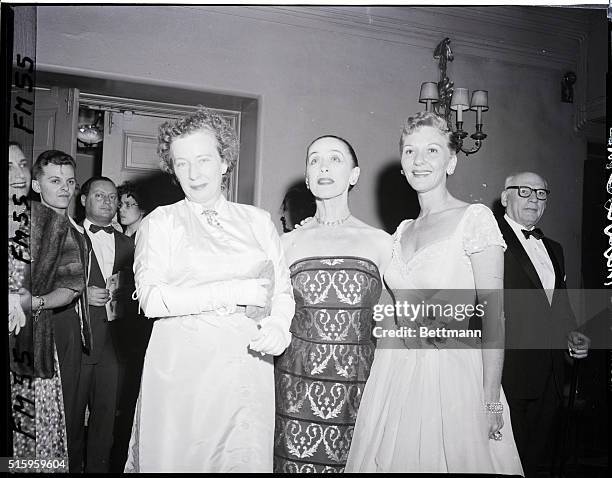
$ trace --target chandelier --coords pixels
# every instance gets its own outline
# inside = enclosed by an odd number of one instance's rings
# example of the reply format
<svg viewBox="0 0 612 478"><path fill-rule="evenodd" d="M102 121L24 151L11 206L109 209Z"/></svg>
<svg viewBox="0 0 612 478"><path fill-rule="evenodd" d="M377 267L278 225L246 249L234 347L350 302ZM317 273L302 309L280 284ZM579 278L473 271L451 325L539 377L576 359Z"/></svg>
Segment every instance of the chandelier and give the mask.
<svg viewBox="0 0 612 478"><path fill-rule="evenodd" d="M447 75L447 63L453 61L454 57L450 47L450 39L446 38L437 45L434 51L434 59L438 60L440 73L440 78L438 82L423 82L421 88L419 102L426 104L426 111L432 111L446 119L451 126L451 111L455 111L456 117L456 128L453 133L456 137L458 144L458 151L463 152L466 156L475 153L481 148L483 140L488 136L482 132L483 122L483 112L488 111L488 92L484 90L476 90L472 92L471 103L469 99L469 90L465 88L454 88L454 84ZM464 149L464 140L469 134L463 130L463 119L464 111L476 111L476 132L469 136L474 140L474 145L469 149Z"/></svg>
<svg viewBox="0 0 612 478"><path fill-rule="evenodd" d="M96 119L93 123L89 124L87 123L79 124L77 131L77 147L82 148L86 150L100 146L104 138L104 133L103 128L100 123L104 115L103 113L97 112L98 113L93 113ZM92 110L88 110L81 114L92 115Z"/></svg>

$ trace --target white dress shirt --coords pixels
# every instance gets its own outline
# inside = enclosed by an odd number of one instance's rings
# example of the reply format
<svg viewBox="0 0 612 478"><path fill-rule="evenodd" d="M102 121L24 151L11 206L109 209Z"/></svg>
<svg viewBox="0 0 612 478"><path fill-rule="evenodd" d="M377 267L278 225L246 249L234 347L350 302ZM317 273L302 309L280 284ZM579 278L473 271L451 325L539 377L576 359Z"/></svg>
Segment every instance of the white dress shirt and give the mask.
<svg viewBox="0 0 612 478"><path fill-rule="evenodd" d="M506 214L504 218L516 235L531 261L539 277L548 299L549 303L552 303L555 285L555 274L553 265L547 250L542 240L538 240L533 237L526 238L522 231L524 229L531 230L535 227L527 228L514 221Z"/></svg>
<svg viewBox="0 0 612 478"><path fill-rule="evenodd" d="M91 240L93 250L105 281L112 275L115 256L115 239L114 235L101 230L95 233L89 230L91 223L88 219L84 219L83 225L85 232Z"/></svg>

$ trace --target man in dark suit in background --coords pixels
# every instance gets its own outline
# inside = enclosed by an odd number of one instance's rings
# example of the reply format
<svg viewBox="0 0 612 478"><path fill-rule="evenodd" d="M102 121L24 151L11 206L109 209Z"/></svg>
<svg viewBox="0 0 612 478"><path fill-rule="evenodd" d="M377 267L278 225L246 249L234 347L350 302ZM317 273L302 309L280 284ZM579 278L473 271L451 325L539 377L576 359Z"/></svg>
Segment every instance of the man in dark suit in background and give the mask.
<svg viewBox="0 0 612 478"><path fill-rule="evenodd" d="M566 353L575 359L585 358L588 352L589 338L574 330L576 323L566 289L563 249L559 243L545 237L535 226L543 215L550 191L545 180L533 172L520 172L507 177L501 198L506 214L497 220L507 246L504 258L504 302L506 345L502 383L510 409L513 432L526 477L536 476L538 465L546 462L547 446L552 440L551 433L562 399Z"/></svg>
<svg viewBox="0 0 612 478"><path fill-rule="evenodd" d="M82 360L77 412L82 424L85 417L85 409L89 409L87 448L85 455L85 472L108 472L113 436L120 372L121 351L118 342L116 324L122 320L125 309L125 301L129 301L133 288L133 273L134 241L113 228L111 222L117 211L118 200L116 187L108 177L91 177L81 188L81 202L85 209L86 218L83 223L86 238L91 250L91 257L87 288L92 335L93 351L90 355L83 355ZM82 427L79 441L81 456L84 452L84 428Z"/></svg>

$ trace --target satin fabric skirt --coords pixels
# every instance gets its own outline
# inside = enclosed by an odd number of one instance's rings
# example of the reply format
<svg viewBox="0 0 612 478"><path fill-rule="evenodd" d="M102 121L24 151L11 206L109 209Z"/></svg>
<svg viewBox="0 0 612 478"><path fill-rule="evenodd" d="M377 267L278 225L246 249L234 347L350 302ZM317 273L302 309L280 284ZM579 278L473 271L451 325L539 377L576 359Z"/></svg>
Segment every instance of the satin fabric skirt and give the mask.
<svg viewBox="0 0 612 478"><path fill-rule="evenodd" d="M272 356L249 352L248 343L257 331L255 322L242 314L225 315L204 314L160 319L155 322L145 358L140 392L137 404L125 472L272 472L274 423L274 381Z"/></svg>
<svg viewBox="0 0 612 478"><path fill-rule="evenodd" d="M477 349L377 349L371 373L365 389L358 415L345 472L461 473L488 473L522 475L523 471L513 436L508 406L502 389L501 398L504 408L503 416L502 441L488 439L488 423L484 409L482 362L482 352Z"/></svg>

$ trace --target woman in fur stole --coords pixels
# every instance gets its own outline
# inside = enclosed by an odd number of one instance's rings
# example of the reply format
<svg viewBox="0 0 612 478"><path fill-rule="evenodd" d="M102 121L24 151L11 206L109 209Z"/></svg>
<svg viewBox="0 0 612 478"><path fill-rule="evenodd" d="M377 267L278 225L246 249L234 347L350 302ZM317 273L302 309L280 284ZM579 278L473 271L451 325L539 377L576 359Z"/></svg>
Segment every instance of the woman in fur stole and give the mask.
<svg viewBox="0 0 612 478"><path fill-rule="evenodd" d="M74 159L58 151L48 151L41 154L36 163L35 182L43 204L26 200L30 185L30 174L27 161L18 145L10 145L9 161L10 234L9 243L9 318L12 416L13 426L13 457L18 458L59 459L60 467L42 468L36 471L68 471L67 438L61 375L53 331L52 310L73 303L86 287L87 246L83 238L71 225L66 211L75 190ZM47 194L51 188L40 184L51 183L57 194ZM73 307L75 321L80 320Z"/></svg>

